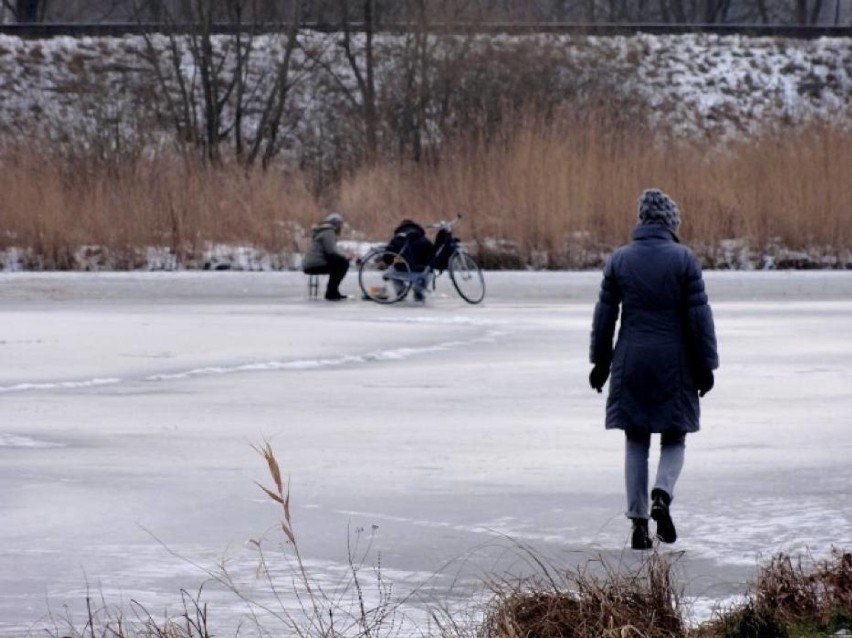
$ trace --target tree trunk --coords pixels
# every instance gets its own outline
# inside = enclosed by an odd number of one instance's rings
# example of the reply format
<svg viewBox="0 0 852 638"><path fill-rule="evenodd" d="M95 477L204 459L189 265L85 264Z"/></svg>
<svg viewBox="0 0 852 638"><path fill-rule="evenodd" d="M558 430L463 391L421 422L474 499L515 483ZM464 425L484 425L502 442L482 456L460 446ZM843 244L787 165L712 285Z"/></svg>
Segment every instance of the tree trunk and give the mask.
<svg viewBox="0 0 852 638"><path fill-rule="evenodd" d="M810 20L809 24L816 24L818 23L822 8L822 0L814 0L814 4L811 10Z"/></svg>
<svg viewBox="0 0 852 638"><path fill-rule="evenodd" d="M359 108L364 129L367 162L371 163L376 159L378 150L378 117L377 113L374 66L375 64L373 47L374 29L377 23L376 0L363 0L363 26L365 34L365 44L363 54L363 70L357 52L353 47L351 26L349 22L346 0L339 0L342 17L342 40L340 44L357 84L357 91L360 98ZM354 98L353 94L349 93L350 99Z"/></svg>
<svg viewBox="0 0 852 638"><path fill-rule="evenodd" d="M769 16L766 4L766 0L757 0L757 6L760 16L761 21L764 25L769 23Z"/></svg>
<svg viewBox="0 0 852 638"><path fill-rule="evenodd" d="M807 0L796 0L796 20L797 24L802 25L806 25L808 12L807 11Z"/></svg>
<svg viewBox="0 0 852 638"><path fill-rule="evenodd" d="M15 7L15 14L18 23L31 23L41 21L43 17L45 8L45 0L16 0Z"/></svg>
<svg viewBox="0 0 852 638"><path fill-rule="evenodd" d="M375 12L375 0L364 0L364 12L366 36L365 62L366 66L366 82L364 100L364 107L368 156L371 163L377 158L378 148L378 126L375 93L374 62L373 43Z"/></svg>
<svg viewBox="0 0 852 638"><path fill-rule="evenodd" d="M586 5L586 9L587 21L590 23L596 23L596 4L595 0L587 0Z"/></svg>

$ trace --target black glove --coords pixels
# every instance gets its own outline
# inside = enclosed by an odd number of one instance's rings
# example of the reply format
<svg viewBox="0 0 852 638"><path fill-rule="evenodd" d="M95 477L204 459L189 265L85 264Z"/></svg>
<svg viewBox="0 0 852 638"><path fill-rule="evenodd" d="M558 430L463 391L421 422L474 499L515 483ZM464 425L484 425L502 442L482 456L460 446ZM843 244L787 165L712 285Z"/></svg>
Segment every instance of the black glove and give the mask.
<svg viewBox="0 0 852 638"><path fill-rule="evenodd" d="M609 364L595 364L589 375L590 386L599 393L601 393L603 387L606 382L609 375L610 369Z"/></svg>
<svg viewBox="0 0 852 638"><path fill-rule="evenodd" d="M694 376L695 384L698 391L699 397L704 397L714 386L714 375L713 371L707 368L700 368L695 371Z"/></svg>

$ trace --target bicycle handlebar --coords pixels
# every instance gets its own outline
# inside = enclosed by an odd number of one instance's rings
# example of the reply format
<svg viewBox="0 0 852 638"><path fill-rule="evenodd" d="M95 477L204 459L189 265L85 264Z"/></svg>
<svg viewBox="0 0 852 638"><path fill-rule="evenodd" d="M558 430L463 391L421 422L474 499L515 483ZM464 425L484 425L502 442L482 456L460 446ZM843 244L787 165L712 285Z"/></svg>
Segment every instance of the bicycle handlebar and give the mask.
<svg viewBox="0 0 852 638"><path fill-rule="evenodd" d="M453 225L462 219L462 214L458 212L456 218L451 221L441 221L433 223L429 225L430 228L439 229L443 228L452 229Z"/></svg>

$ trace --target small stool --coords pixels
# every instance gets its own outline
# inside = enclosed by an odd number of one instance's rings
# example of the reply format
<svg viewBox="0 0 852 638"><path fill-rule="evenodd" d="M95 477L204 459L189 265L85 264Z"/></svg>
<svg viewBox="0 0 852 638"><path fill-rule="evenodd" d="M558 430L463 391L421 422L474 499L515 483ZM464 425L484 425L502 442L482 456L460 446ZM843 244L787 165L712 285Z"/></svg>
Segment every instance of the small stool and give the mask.
<svg viewBox="0 0 852 638"><path fill-rule="evenodd" d="M308 279L308 297L311 299L319 299L320 281L321 277L327 277L328 275L324 273L317 274L309 274Z"/></svg>

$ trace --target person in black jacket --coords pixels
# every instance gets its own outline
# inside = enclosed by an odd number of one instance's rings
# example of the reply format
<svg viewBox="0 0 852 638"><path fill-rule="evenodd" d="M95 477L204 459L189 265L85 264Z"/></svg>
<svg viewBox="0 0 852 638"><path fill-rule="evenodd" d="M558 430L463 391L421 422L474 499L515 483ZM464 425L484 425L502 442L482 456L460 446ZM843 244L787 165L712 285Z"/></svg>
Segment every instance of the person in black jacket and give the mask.
<svg viewBox="0 0 852 638"><path fill-rule="evenodd" d="M435 249L433 242L427 236L423 227L410 219L403 219L393 232L393 236L387 245L387 249L402 255L414 271L422 271L428 266L434 255ZM424 301L425 281L418 281L413 284L414 295L415 301Z"/></svg>
<svg viewBox="0 0 852 638"><path fill-rule="evenodd" d="M632 521L631 545L635 549L648 549L653 545L648 532L649 503L648 486L648 456L652 433L661 435L661 451L654 486L650 496L650 517L656 521L656 536L665 543L674 543L677 536L670 512L675 484L683 467L686 434L699 431L700 399L714 387L714 372L719 364L713 316L705 290L700 266L694 254L679 242L680 213L675 203L662 191L651 189L645 190L639 200L638 223L632 234L632 242L615 251L605 266L598 302L595 307L591 337L590 358L593 367L589 379L591 387L600 393L609 376L610 380L606 411L606 429L622 429L626 435L625 477L628 509L626 514ZM622 312L619 332L614 351L612 343L620 307Z"/></svg>

